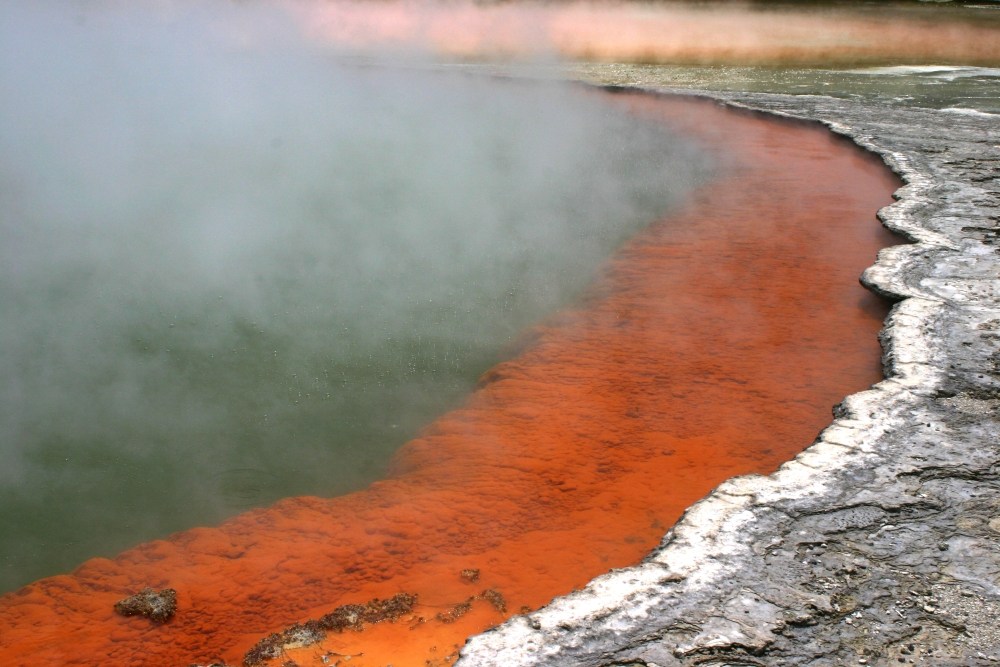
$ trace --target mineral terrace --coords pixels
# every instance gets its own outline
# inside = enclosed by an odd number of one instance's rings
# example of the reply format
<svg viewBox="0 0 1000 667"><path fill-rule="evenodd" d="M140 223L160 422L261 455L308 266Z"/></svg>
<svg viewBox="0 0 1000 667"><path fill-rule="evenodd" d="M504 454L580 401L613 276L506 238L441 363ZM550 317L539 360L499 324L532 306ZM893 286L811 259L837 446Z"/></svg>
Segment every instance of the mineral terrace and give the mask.
<svg viewBox="0 0 1000 667"><path fill-rule="evenodd" d="M589 666L930 664L971 666L1000 663L1000 256L1000 116L970 111L943 111L822 97L737 93L703 93L728 104L820 121L878 154L906 181L895 204L879 213L885 224L914 242L884 250L862 280L873 289L897 300L882 335L886 381L844 400L815 444L770 476L748 476L729 481L691 509L641 565L605 574L579 591L468 641L459 666Z"/></svg>

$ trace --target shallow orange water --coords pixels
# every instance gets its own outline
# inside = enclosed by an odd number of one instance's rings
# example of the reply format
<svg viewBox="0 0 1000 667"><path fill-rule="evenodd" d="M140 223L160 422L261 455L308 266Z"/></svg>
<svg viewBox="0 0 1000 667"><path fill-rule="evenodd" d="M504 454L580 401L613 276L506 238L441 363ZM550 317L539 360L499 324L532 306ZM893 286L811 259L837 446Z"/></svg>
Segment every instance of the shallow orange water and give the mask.
<svg viewBox="0 0 1000 667"><path fill-rule="evenodd" d="M698 138L722 161L718 179L692 196L684 208L635 237L609 261L583 300L525 334L521 351L489 372L463 406L439 418L397 454L388 478L359 493L331 499L299 497L239 516L218 527L194 529L131 549L112 560L95 558L70 575L48 578L0 598L0 665L117 665L167 666L224 661L239 665L246 651L266 634L346 605L406 592L419 595L413 616L338 635L282 657L303 664L334 664L348 653L351 665L419 666L451 663L464 638L524 608L535 608L609 569L640 561L686 507L731 475L770 471L806 446L829 421L832 404L880 379L877 333L887 307L859 286L857 278L882 246L896 242L874 218L899 183L881 163L822 129L724 110L710 102L618 94L613 100ZM145 586L174 587L178 596L178 614L166 625L114 615L114 602ZM490 587L506 599L507 614L478 599L466 615L449 624L434 617ZM459 576L468 567L481 571L477 582Z"/></svg>

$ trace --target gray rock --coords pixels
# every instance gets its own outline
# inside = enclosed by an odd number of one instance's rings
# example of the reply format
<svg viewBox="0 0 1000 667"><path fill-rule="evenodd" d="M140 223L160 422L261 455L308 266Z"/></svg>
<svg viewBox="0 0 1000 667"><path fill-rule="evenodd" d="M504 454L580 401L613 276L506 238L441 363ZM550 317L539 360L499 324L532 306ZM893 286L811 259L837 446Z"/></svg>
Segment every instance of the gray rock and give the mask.
<svg viewBox="0 0 1000 667"><path fill-rule="evenodd" d="M880 155L907 183L897 194L899 201L879 213L887 226L916 241L884 250L862 279L872 289L897 299L882 335L886 380L844 400L815 444L771 475L731 479L689 510L641 565L607 573L581 590L469 640L462 651L458 666L793 665L893 664L982 665L1000 663L1000 381L1000 115L942 111L826 97L735 93L701 93L735 105L820 121Z"/></svg>

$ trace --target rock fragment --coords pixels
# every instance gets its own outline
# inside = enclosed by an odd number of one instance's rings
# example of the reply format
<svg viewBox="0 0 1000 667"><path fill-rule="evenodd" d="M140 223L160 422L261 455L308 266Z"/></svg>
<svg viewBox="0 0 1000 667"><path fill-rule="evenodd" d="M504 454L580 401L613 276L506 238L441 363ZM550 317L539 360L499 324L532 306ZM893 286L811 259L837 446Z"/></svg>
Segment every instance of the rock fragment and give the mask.
<svg viewBox="0 0 1000 667"><path fill-rule="evenodd" d="M148 587L137 593L117 602L114 607L115 612L123 616L144 616L157 623L164 623L173 617L177 609L176 596L176 590L169 588L157 591Z"/></svg>

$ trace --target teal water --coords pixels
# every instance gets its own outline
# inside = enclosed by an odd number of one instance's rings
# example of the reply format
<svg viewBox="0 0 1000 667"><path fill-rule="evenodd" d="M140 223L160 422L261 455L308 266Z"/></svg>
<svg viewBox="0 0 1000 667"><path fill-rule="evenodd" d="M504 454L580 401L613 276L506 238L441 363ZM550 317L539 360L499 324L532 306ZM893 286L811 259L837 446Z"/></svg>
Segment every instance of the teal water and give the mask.
<svg viewBox="0 0 1000 667"><path fill-rule="evenodd" d="M704 160L689 145L595 95L567 85L344 64L336 54L304 45L294 29L263 9L237 5L187 11L87 10L84 4L26 3L0 8L0 231L0 591L71 568L82 561L291 495L346 493L379 478L391 453L437 415L460 402L482 372L504 356L521 331L577 296L617 245L671 207L708 172Z"/></svg>

